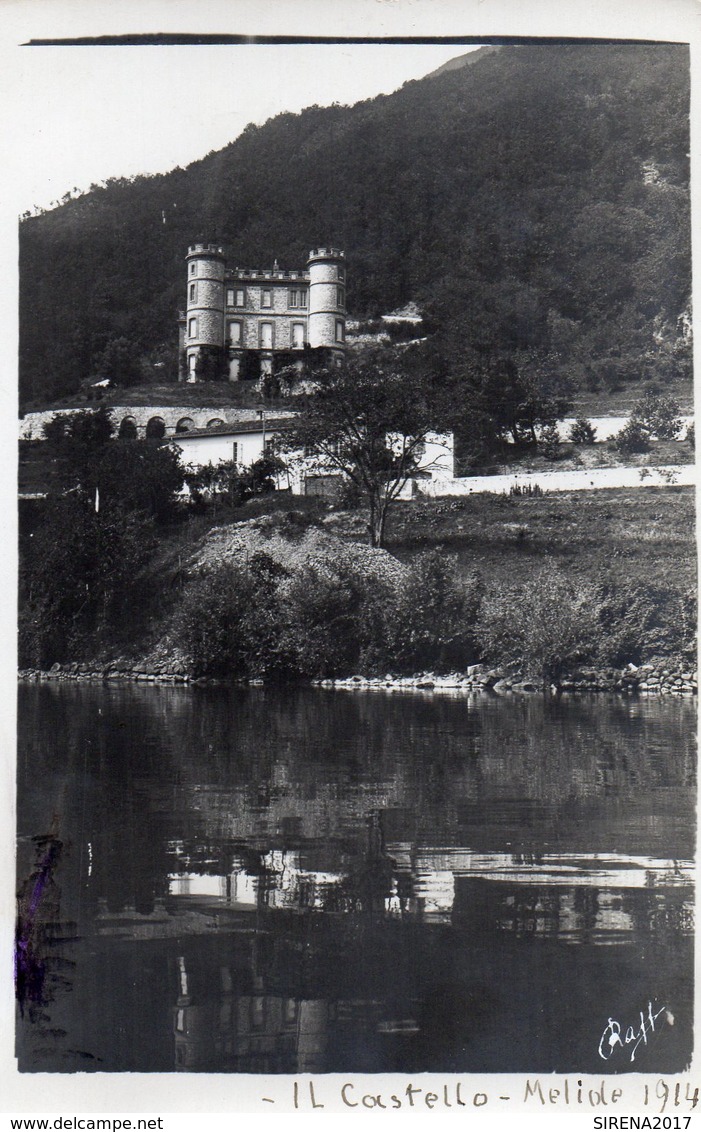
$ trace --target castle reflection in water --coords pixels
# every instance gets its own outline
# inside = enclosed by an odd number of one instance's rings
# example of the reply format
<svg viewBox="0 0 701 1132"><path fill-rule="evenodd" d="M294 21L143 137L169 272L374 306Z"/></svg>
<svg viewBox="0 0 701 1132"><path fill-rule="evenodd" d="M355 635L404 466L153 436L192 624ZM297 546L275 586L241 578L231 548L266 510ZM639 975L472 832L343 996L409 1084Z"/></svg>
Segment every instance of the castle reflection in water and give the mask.
<svg viewBox="0 0 701 1132"><path fill-rule="evenodd" d="M49 830L62 852L44 911L42 1002L28 1002L18 1032L18 1057L23 1071L157 1071L245 1073L619 1071L674 1072L687 1066L692 1049L694 780L692 705L595 699L567 703L386 697L250 691L192 693L181 689L93 688L26 688L20 751L20 880L32 892L31 841L42 845ZM676 1020L636 1065L600 1063L596 1044L609 1015L635 1018L650 998L670 1008Z"/></svg>
<svg viewBox="0 0 701 1132"><path fill-rule="evenodd" d="M110 913L103 899L93 928L99 936L137 940L188 940L219 935L237 960L203 965L201 954L192 962L184 952L171 957L172 983L177 989L173 1012L175 1068L180 1071L324 1072L330 1036L336 1044L344 1033L370 1029L384 1036L411 1037L420 1029L416 1018L389 1016L382 999L302 998L269 991L267 973L297 966L300 949L308 948L308 917L379 917L425 925L456 925L464 940L483 935L486 925L517 937L534 936L575 945L625 945L644 935L690 935L693 924L692 863L618 855L549 854L544 856L474 853L462 848L413 850L409 843L383 845L374 822L369 831L365 883L361 893L348 875L306 869L298 851L274 850L260 855L258 869L253 873L235 859L228 874L179 871L169 874L168 897L157 899L152 913L137 914L133 907ZM183 843L169 846L174 864L186 871L190 863ZM277 912L286 921L276 929L270 922Z"/></svg>

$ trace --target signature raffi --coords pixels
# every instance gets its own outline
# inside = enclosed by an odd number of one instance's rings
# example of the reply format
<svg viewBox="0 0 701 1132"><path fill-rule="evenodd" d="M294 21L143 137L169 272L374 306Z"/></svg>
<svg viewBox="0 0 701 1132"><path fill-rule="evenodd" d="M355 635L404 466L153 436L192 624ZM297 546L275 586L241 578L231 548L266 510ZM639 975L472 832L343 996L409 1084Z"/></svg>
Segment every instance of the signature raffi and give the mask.
<svg viewBox="0 0 701 1132"><path fill-rule="evenodd" d="M636 1053L641 1044L647 1045L650 1037L662 1028L663 1024L674 1025L674 1016L666 1006L654 1011L652 1002L648 1001L647 1012L639 1011L639 1021L625 1027L618 1021L609 1017L598 1046L599 1056L606 1062L620 1050L630 1051L630 1063L634 1062Z"/></svg>

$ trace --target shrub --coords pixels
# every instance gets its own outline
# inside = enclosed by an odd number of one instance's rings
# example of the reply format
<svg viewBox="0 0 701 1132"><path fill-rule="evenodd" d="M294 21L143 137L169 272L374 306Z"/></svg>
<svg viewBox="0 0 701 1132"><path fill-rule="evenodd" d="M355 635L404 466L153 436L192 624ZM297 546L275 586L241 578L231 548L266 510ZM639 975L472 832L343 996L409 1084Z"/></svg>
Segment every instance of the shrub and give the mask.
<svg viewBox="0 0 701 1132"><path fill-rule="evenodd" d="M257 495L268 495L276 490L276 478L284 468L282 461L273 456L264 456L245 469L232 461L221 461L216 465L211 464L189 469L182 475L189 488L193 505L200 508L210 504L216 513L217 503L223 503L231 507L236 507Z"/></svg>
<svg viewBox="0 0 701 1132"><path fill-rule="evenodd" d="M384 622L385 612L393 600L393 586L362 573L352 563L306 564L289 579L284 588L284 598L286 610L285 644L293 658L294 669L301 675L314 678L327 678L347 675L378 660L383 654Z"/></svg>
<svg viewBox="0 0 701 1132"><path fill-rule="evenodd" d="M570 427L568 437L571 442L577 445L594 445L596 437L596 430L589 419L583 417L578 417Z"/></svg>
<svg viewBox="0 0 701 1132"><path fill-rule="evenodd" d="M243 628L253 597L253 586L247 572L238 565L226 564L204 573L189 584L174 621L174 633L183 651L189 659L192 673L196 676L241 677L249 675L248 659Z"/></svg>
<svg viewBox="0 0 701 1132"><path fill-rule="evenodd" d="M193 675L224 678L245 678L274 674L290 674L292 666L282 641L284 614L279 598L279 583L288 573L266 554L255 554L247 564L225 563L203 573L189 583L173 621L172 630L189 661Z"/></svg>
<svg viewBox="0 0 701 1132"><path fill-rule="evenodd" d="M603 578L598 584L595 603L599 628L595 659L603 665L620 665L630 662L639 664L655 656L669 656L682 657L692 664L695 658L696 596L694 592L683 592L645 583L622 583Z"/></svg>
<svg viewBox="0 0 701 1132"><path fill-rule="evenodd" d="M514 497L524 496L527 497L542 497L544 493L543 489L536 483L530 483L526 484L514 483L509 487L509 496ZM496 499L505 499L503 496Z"/></svg>
<svg viewBox="0 0 701 1132"><path fill-rule="evenodd" d="M543 425L540 430L538 440L538 447L545 459L555 461L562 458L563 454L558 430L555 424Z"/></svg>
<svg viewBox="0 0 701 1132"><path fill-rule="evenodd" d="M645 429L650 436L660 440L674 440L681 430L680 405L674 397L659 395L649 391L635 404L630 423L637 422Z"/></svg>
<svg viewBox="0 0 701 1132"><path fill-rule="evenodd" d="M593 587L585 583L573 584L556 567L547 564L526 584L505 589L492 589L483 598L476 625L477 638L487 659L522 673L540 677L545 681L555 680L566 671L591 655L595 644L597 623Z"/></svg>
<svg viewBox="0 0 701 1132"><path fill-rule="evenodd" d="M637 419L631 418L625 426L612 438L614 446L618 452L625 456L637 453L643 453L649 451L650 445L649 433L646 427Z"/></svg>
<svg viewBox="0 0 701 1132"><path fill-rule="evenodd" d="M475 574L466 582L459 577L456 558L436 548L414 558L409 576L398 592L396 602L386 610L386 666L402 672L414 672L427 669L444 671L464 666L477 658L477 649L474 632L482 591L481 579Z"/></svg>

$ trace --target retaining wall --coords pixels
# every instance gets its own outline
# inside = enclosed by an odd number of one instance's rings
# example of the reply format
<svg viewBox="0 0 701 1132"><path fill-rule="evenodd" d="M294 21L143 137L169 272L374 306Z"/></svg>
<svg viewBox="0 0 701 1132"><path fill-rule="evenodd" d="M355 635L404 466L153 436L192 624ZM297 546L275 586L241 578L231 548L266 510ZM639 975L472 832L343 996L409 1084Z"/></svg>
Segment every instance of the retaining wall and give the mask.
<svg viewBox="0 0 701 1132"><path fill-rule="evenodd" d="M148 422L153 418L159 418L165 422L165 436L175 435L178 422L185 419L191 420L194 428L206 428L210 421L216 420L227 424L258 419L255 409L210 406L206 407L184 406L169 407L156 405L154 406L110 406L109 411L117 429L125 418L131 418L136 422L138 437L145 437ZM19 437L24 440L43 439L43 426L55 416L75 414L83 409L60 409L42 412L28 413L19 423ZM275 411L275 417L284 417L293 414ZM85 410L98 407L92 404L85 406Z"/></svg>
<svg viewBox="0 0 701 1132"><path fill-rule="evenodd" d="M514 486L526 489L538 486L545 492L551 492L626 487L682 485L692 485L696 483L696 469L694 465L667 465L656 467L611 467L577 470L466 477L417 482L413 490L413 498L427 497L462 496L485 492L497 494L508 494ZM402 498L412 498L412 484L408 483L402 494Z"/></svg>

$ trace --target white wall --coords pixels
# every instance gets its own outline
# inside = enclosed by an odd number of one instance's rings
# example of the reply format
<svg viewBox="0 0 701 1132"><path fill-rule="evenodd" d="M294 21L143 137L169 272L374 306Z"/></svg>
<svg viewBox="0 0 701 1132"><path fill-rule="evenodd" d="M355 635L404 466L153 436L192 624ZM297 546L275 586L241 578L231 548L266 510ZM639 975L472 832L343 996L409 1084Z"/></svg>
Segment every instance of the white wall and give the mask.
<svg viewBox="0 0 701 1132"><path fill-rule="evenodd" d="M263 429L255 432L202 435L189 437L177 436L171 441L172 446L181 450L183 463L197 467L233 460L233 444L237 443L237 464L248 467L263 455Z"/></svg>
<svg viewBox="0 0 701 1132"><path fill-rule="evenodd" d="M483 492L502 494L508 493L512 486L526 487L537 485L545 492L595 489L617 487L663 486L667 484L692 485L696 483L696 470L694 465L669 465L662 467L610 467L565 471L541 472L488 476L479 476L451 479L436 479L417 483L414 497L444 497L463 496ZM412 485L408 484L401 497L406 499L412 498Z"/></svg>

